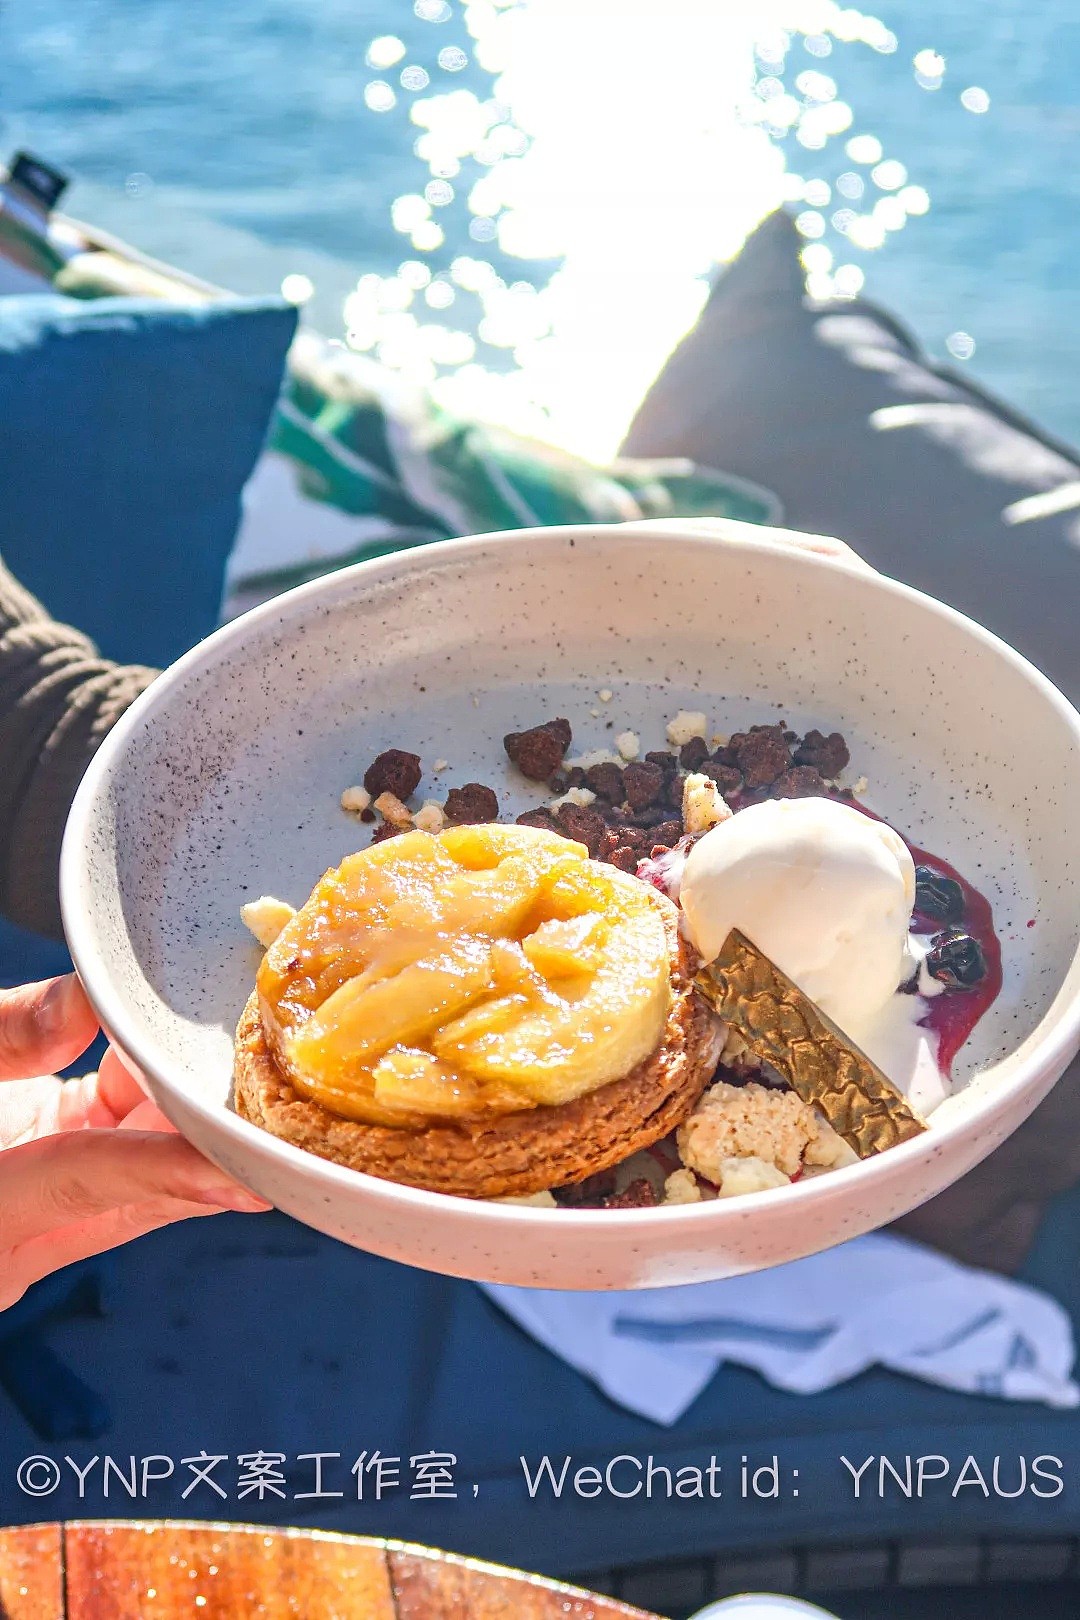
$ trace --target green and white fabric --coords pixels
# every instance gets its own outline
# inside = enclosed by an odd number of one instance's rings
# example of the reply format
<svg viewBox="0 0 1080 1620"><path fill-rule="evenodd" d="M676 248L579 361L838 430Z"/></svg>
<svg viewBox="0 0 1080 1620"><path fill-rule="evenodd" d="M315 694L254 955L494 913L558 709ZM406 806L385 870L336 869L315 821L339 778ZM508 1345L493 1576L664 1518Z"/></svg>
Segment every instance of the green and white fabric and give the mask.
<svg viewBox="0 0 1080 1620"><path fill-rule="evenodd" d="M778 497L756 484L679 459L621 460L604 467L500 427L456 418L393 374L336 343L305 330L295 341L263 454L245 490L244 515L228 570L223 612L228 617L299 583L344 565L441 538L513 528L679 516L720 516L768 524L783 516ZM214 298L217 290L57 214L43 220L38 233L0 208L0 260L75 298L102 298L134 290L184 303Z"/></svg>

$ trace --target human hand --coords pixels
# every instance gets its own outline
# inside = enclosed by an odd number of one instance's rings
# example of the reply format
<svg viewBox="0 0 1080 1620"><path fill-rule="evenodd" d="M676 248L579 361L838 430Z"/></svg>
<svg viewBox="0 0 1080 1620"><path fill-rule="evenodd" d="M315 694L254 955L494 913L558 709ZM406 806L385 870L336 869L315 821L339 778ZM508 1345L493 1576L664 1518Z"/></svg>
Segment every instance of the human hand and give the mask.
<svg viewBox="0 0 1080 1620"><path fill-rule="evenodd" d="M645 527L673 533L698 532L732 544L752 542L802 550L869 571L875 570L847 544L836 538L718 517L703 517L650 519L634 523L633 527Z"/></svg>
<svg viewBox="0 0 1080 1620"><path fill-rule="evenodd" d="M0 1311L17 1301L32 1283L56 1270L178 1220L227 1210L257 1212L270 1206L235 1183L176 1134L166 1118L144 1095L111 1048L96 1074L62 1082L50 1072L72 1063L97 1035L96 1017L74 975L0 992Z"/></svg>

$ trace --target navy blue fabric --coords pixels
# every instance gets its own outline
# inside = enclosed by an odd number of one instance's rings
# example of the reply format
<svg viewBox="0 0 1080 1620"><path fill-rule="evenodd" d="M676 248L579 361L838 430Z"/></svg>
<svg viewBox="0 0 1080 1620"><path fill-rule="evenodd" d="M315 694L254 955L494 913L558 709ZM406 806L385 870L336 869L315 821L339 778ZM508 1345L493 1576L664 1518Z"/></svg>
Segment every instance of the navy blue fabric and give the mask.
<svg viewBox="0 0 1080 1620"><path fill-rule="evenodd" d="M66 947L61 943L48 940L19 928L0 917L0 987L5 988L46 978L71 970L71 960Z"/></svg>
<svg viewBox="0 0 1080 1620"><path fill-rule="evenodd" d="M241 490L259 454L282 377L285 356L297 322L295 309L278 299L227 298L194 307L152 299L120 298L87 302L45 295L0 298L0 464L3 468L3 499L0 503L0 554L15 575L42 599L55 617L90 634L105 655L121 662L162 665L172 661L212 629L219 609L225 563L239 520Z"/></svg>
<svg viewBox="0 0 1080 1620"><path fill-rule="evenodd" d="M281 300L229 298L193 308L150 299L108 299L90 303L45 295L0 298L0 464L4 471L0 507L0 556L21 582L40 597L55 617L91 635L105 655L122 662L166 665L213 629L219 610L225 566L239 520L241 491L265 439L297 313ZM0 987L43 978L71 969L67 949L0 920ZM30 1345L6 1353L5 1376L27 1390L33 1382L35 1410L47 1405L47 1381ZM79 1406L77 1393L61 1378L64 1411Z"/></svg>
<svg viewBox="0 0 1080 1620"><path fill-rule="evenodd" d="M975 1454L988 1477L997 1454L1004 1488L1012 1483L1018 1455L1056 1454L1073 1480L1080 1455L1079 1414L958 1395L879 1371L815 1397L798 1397L772 1389L753 1373L725 1368L673 1430L661 1428L616 1407L502 1316L475 1287L352 1252L279 1216L213 1218L154 1235L116 1255L111 1319L62 1321L47 1336L52 1350L100 1396L113 1421L102 1439L52 1449L81 1467L93 1457L168 1454L178 1462L176 1477L132 1500L115 1484L101 1495L99 1461L80 1500L71 1468L47 1503L21 1495L12 1476L21 1457L49 1449L20 1414L0 1405L0 1523L85 1514L181 1516L300 1524L405 1537L555 1573L703 1554L726 1548L869 1539L1080 1534L1080 1497L1069 1487L1057 1498L987 1499L974 1487L949 1493L966 1455ZM722 1496L716 1500L528 1498L519 1457L602 1465L621 1452L673 1467L720 1463ZM854 1502L841 1459L909 1453L951 1458L953 1478L917 1501L893 1495ZM1080 1324L1080 1192L1052 1207L1025 1273L1058 1296ZM342 1498L297 1499L314 1485L311 1462L288 1467L286 1497L238 1497L239 1455L260 1450L285 1453L341 1452L325 1466L323 1488L344 1491ZM457 1454L457 1501L410 1501L408 1459L431 1450ZM351 1463L376 1449L401 1460L402 1485L379 1502L357 1502ZM778 1500L744 1500L737 1485L743 1456L758 1465L780 1458L782 1487ZM201 1487L181 1499L191 1475L178 1464L205 1449L231 1458L220 1470L228 1501Z"/></svg>

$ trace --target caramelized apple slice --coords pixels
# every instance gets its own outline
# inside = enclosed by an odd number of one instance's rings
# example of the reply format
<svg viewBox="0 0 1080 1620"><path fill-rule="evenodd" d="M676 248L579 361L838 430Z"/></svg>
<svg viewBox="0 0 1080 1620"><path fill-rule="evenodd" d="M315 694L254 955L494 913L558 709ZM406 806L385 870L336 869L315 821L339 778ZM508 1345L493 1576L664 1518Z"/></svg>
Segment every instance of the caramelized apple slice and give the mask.
<svg viewBox="0 0 1080 1620"><path fill-rule="evenodd" d="M486 1084L511 1084L542 1104L560 1104L624 1075L653 1052L660 1040L672 998L662 920L658 910L649 904L612 924L599 970L573 998L556 997L556 1006L521 1005L518 997L487 1003L442 1029L431 1040L438 1057ZM493 1026L484 1016L498 1014Z"/></svg>
<svg viewBox="0 0 1080 1620"><path fill-rule="evenodd" d="M470 871L478 871L493 867L508 856L517 855L528 849L544 850L560 856L574 854L580 860L588 855L585 846L552 831L527 826L490 824L468 825L446 829L438 837L448 855L460 866Z"/></svg>
<svg viewBox="0 0 1080 1620"><path fill-rule="evenodd" d="M494 869L460 874L446 885L437 898L441 927L457 931L483 933L491 937L512 937L517 935L539 899L542 879L547 869L558 857L530 852L525 854L508 856Z"/></svg>
<svg viewBox="0 0 1080 1620"><path fill-rule="evenodd" d="M369 1064L398 1043L416 1043L484 995L493 985L489 941L464 937L434 957L413 963L391 978L371 980L364 974L347 982L324 1002L316 1014L295 1032L285 1048L292 1066L315 1074Z"/></svg>
<svg viewBox="0 0 1080 1620"><path fill-rule="evenodd" d="M514 1111L530 1106L529 1102L507 1089L484 1087L458 1074L424 1050L399 1046L379 1060L373 1072L375 1101L377 1105L408 1113L455 1118Z"/></svg>
<svg viewBox="0 0 1080 1620"><path fill-rule="evenodd" d="M606 931L605 919L598 912L584 912L578 916L566 919L547 919L522 941L523 955L547 979L595 972L599 962L599 949Z"/></svg>

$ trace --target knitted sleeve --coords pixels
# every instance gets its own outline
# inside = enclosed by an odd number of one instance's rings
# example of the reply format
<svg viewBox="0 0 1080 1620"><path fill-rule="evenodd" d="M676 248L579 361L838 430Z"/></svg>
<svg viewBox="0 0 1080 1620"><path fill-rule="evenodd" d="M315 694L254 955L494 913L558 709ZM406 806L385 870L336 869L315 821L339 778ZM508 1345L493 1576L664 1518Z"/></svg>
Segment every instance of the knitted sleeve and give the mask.
<svg viewBox="0 0 1080 1620"><path fill-rule="evenodd" d="M156 675L150 668L119 666L102 658L91 641L75 629L53 621L43 606L0 564L0 910L10 921L40 933L62 938L58 897L58 860L64 824L74 793L88 762L114 722Z"/></svg>

